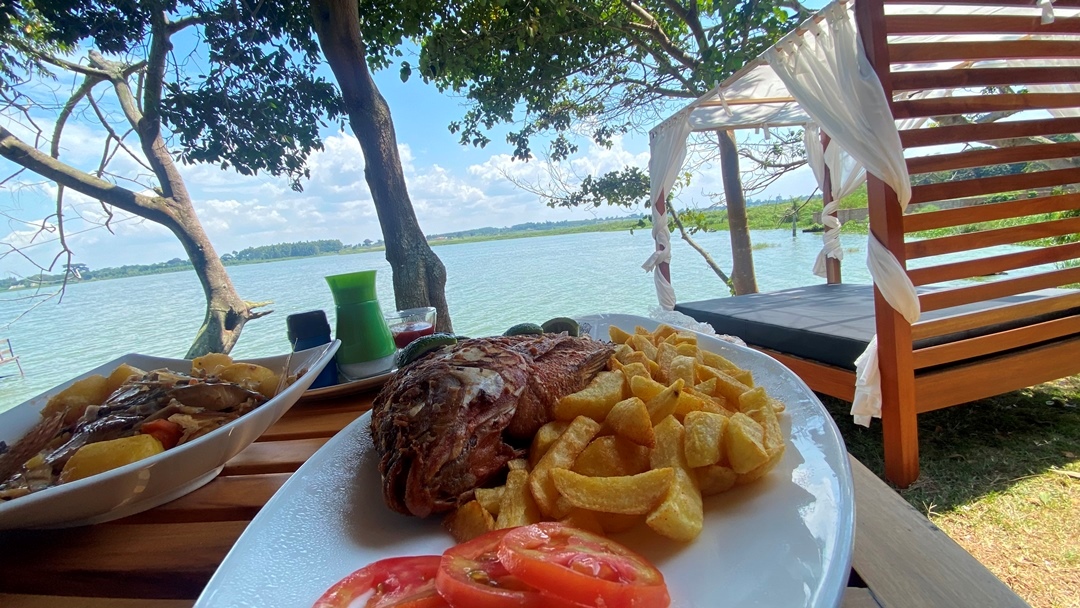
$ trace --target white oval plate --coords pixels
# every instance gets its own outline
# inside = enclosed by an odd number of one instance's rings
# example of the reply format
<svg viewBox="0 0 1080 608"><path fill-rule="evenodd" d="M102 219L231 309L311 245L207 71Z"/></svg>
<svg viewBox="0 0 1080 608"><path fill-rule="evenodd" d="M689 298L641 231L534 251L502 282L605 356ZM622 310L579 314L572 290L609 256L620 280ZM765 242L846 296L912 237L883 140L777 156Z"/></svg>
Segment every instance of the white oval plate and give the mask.
<svg viewBox="0 0 1080 608"><path fill-rule="evenodd" d="M380 387L397 371L396 367L388 371L368 377L324 387L307 390L302 397L305 401L310 401L328 399L351 395L366 390Z"/></svg>
<svg viewBox="0 0 1080 608"><path fill-rule="evenodd" d="M141 512L177 498L200 487L214 478L226 462L258 437L296 402L338 349L340 342L335 341L327 345L286 355L246 360L276 370L283 369L288 359L290 375L306 369L305 373L279 394L249 413L201 437L149 458L80 480L53 487L13 500L0 503L0 530L36 527L66 527L105 522ZM45 392L0 415L0 440L13 444L40 420L40 412L49 397L80 379L95 374L107 375L123 362L147 371L164 368L186 373L191 371L191 361L136 354L127 354Z"/></svg>
<svg viewBox="0 0 1080 608"><path fill-rule="evenodd" d="M756 382L788 406L780 420L790 441L784 457L775 470L760 481L705 500L705 531L688 545L661 538L645 527L614 537L650 559L664 572L674 607L759 606L766 607L839 606L849 576L854 528L852 481L846 452L837 428L817 398L797 376L767 355L702 335L698 345L720 353L753 373ZM196 608L262 606L309 608L326 589L353 570L384 557L441 553L454 543L436 518L421 520L392 512L383 503L377 456L370 435L370 414L364 415L330 440L299 469L257 515L224 560L196 603ZM609 323L630 331L638 324L653 330L656 321L625 315L597 315L578 319L591 325L591 335L606 338Z"/></svg>

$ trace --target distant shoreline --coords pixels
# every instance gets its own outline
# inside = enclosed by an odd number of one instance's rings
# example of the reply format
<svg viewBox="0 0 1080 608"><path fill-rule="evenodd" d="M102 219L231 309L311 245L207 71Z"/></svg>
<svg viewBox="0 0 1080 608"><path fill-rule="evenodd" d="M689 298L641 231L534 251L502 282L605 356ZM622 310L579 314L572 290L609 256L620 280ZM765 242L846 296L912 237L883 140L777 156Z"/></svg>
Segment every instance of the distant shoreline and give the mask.
<svg viewBox="0 0 1080 608"><path fill-rule="evenodd" d="M489 227L431 236L427 242L432 247L481 242L599 232L651 230L651 225L645 217L628 217L616 218L521 224L501 229ZM792 208L792 202L754 202L747 205L748 222L750 230L766 230L791 227L788 214ZM321 257L386 251L380 241L369 245L345 246L345 250L298 256L286 256L247 260L227 259L228 254L223 255L222 263L227 267ZM148 275L195 271L188 261L173 260L176 266L161 266L145 271L131 269L121 276L95 277L87 279L76 279L68 283L85 283ZM697 212L710 231L728 229L725 209L709 209ZM796 215L798 229L814 227L811 218L813 211L821 211L821 197L815 197L807 208ZM36 285L12 286L6 291L22 291L60 286L63 275L50 275L53 281ZM844 226L858 231L857 222L850 222ZM107 267L96 272L115 271L117 267ZM857 201L853 206L858 206L863 201Z"/></svg>
<svg viewBox="0 0 1080 608"><path fill-rule="evenodd" d="M638 219L620 219L603 221L583 226L561 227L543 230L525 230L499 234L456 237L438 237L428 241L429 246L434 247L481 242L552 236L592 232L611 232L628 230L637 225ZM342 256L385 251L385 245L373 245L372 246L351 248L347 251L339 252L330 252L314 255L270 258L254 260L237 260L223 261L223 265L227 267L252 265L321 257ZM81 284L143 276L184 272L195 272L189 262L187 265L142 272L134 272L121 276L69 280L68 284ZM23 286L14 286L2 291L19 292L61 286L61 280ZM101 270L109 270L114 267L108 267Z"/></svg>

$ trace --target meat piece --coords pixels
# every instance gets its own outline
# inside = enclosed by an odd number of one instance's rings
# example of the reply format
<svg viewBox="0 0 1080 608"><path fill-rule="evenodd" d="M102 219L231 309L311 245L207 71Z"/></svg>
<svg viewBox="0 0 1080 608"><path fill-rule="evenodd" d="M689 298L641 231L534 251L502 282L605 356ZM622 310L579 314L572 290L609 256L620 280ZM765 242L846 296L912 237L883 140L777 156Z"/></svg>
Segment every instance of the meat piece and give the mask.
<svg viewBox="0 0 1080 608"><path fill-rule="evenodd" d="M387 382L374 401L371 420L372 435L379 455L385 501L393 510L422 517L454 508L465 497L503 469L507 461L519 454L511 443L515 438L523 445L551 416L552 407L561 396L583 389L604 366L614 350L610 344L585 337L547 334L470 339L434 352L402 368Z"/></svg>

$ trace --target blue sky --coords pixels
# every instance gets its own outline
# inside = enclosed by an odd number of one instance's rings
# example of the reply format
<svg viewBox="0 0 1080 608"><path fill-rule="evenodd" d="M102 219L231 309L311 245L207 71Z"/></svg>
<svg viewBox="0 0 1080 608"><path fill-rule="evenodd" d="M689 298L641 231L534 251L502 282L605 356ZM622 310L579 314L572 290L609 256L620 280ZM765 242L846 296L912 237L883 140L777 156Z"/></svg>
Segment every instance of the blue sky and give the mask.
<svg viewBox="0 0 1080 608"><path fill-rule="evenodd" d="M511 148L499 135L484 149L460 146L446 126L464 113L462 102L415 78L402 84L395 67L376 74L376 80L391 109L411 200L422 229L429 234L534 221L578 219L646 212L642 209L557 210L546 207L536 195L516 187L506 175L527 183L545 182L548 174L544 161L511 162ZM301 194L290 190L286 181L268 176L245 177L209 166L181 166L201 220L219 254L279 242L335 238L349 244L382 237L363 173L363 157L347 123L345 132L325 131L326 149L310 158L311 177ZM75 261L93 268L155 262L186 256L173 234L156 224L118 212L112 220L112 234L102 226L104 214L97 203L68 190L64 217ZM48 267L59 250L56 237L35 229L54 209L56 187L24 173L0 186L0 208L7 217L7 226L0 226L0 243L21 248L22 254L9 253L0 259L0 276L33 274L34 263ZM632 134L618 140L612 149L599 149L581 141L581 151L565 168L575 175L604 172L630 164L648 167L647 135ZM61 159L84 166L95 164L101 155L102 129L80 121L67 127ZM708 195L723 192L718 172L702 171L682 196L683 207L711 205ZM781 179L758 197L807 195L814 188L812 175L806 167ZM134 163L118 157L116 173L128 174L139 169ZM13 174L18 167L0 158L0 179ZM58 97L63 98L67 89L58 86Z"/></svg>

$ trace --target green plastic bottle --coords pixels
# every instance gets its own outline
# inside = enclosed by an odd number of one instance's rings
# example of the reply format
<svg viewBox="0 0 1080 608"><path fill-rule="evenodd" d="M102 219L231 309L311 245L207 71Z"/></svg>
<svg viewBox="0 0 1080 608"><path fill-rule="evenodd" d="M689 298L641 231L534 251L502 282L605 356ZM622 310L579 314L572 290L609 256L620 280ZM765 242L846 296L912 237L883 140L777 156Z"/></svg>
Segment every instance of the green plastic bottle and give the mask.
<svg viewBox="0 0 1080 608"><path fill-rule="evenodd" d="M396 347L377 300L375 284L376 270L368 270L325 277L331 291L336 307L336 338L342 342L336 357L339 372L345 380L356 380L384 373L392 368Z"/></svg>

